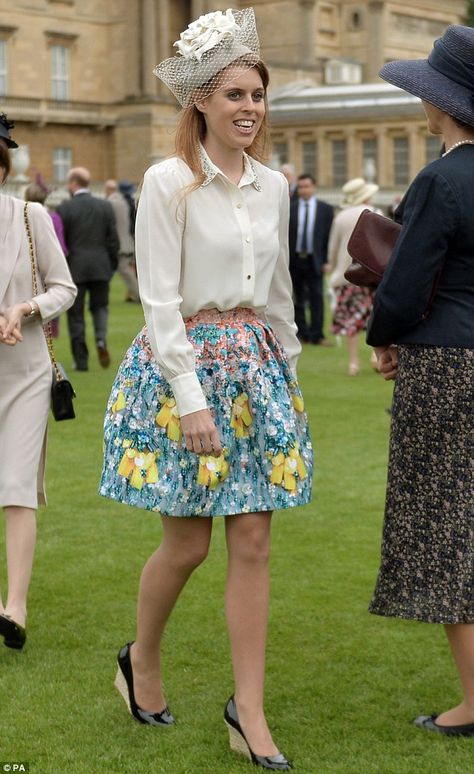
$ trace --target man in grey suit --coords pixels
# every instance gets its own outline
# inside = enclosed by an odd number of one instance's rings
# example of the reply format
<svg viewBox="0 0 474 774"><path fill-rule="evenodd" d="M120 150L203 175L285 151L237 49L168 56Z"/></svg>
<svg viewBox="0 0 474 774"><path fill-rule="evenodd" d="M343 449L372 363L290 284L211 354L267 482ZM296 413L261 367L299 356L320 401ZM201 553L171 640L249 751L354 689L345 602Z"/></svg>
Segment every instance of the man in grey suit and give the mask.
<svg viewBox="0 0 474 774"><path fill-rule="evenodd" d="M135 264L134 245L134 240L131 231L131 223L129 206L125 198L119 190L117 182L112 179L108 179L104 185L104 192L106 197L111 204L113 208L116 220L116 225L120 244L118 262L118 271L124 281L127 291L126 301L136 302L140 302L138 284Z"/></svg>
<svg viewBox="0 0 474 774"><path fill-rule="evenodd" d="M113 209L109 202L92 196L89 189L90 181L90 173L86 168L78 167L70 170L68 174L67 185L71 198L62 202L57 210L63 221L65 238L69 251L67 259L73 279L78 289L78 293L74 304L68 311L68 323L71 346L76 370L88 371L88 349L86 344L84 310L86 293L89 293L89 307L93 320L97 350L100 364L105 368L110 365L110 357L107 347L107 331L109 284L118 263L119 242Z"/></svg>

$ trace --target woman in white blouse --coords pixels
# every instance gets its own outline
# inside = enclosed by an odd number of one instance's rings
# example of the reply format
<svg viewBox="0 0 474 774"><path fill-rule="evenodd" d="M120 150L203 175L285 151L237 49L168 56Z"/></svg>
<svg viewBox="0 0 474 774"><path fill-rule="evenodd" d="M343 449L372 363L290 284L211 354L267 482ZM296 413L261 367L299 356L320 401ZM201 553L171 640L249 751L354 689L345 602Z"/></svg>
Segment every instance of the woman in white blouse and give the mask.
<svg viewBox="0 0 474 774"><path fill-rule="evenodd" d="M163 540L143 569L139 591L137 638L119 651L117 685L136 720L154 725L173 724L161 685L160 643L165 624L186 581L207 554L214 516L224 516L229 560L226 593L226 608L236 689L224 713L232 746L258 764L272 770L288 770L292 766L274 744L262 710L269 586L268 561L272 510L306 504L311 498L312 450L295 370L300 347L296 334L288 266L288 186L284 177L259 163L266 139L266 90L269 72L260 60L253 9L205 15L181 35L180 53L158 66L155 72L175 93L183 107L176 137L176 155L150 168L145 175L137 216L136 241L138 277L146 324L126 354L112 390L105 421L105 457L100 489L102 495L162 514Z"/></svg>

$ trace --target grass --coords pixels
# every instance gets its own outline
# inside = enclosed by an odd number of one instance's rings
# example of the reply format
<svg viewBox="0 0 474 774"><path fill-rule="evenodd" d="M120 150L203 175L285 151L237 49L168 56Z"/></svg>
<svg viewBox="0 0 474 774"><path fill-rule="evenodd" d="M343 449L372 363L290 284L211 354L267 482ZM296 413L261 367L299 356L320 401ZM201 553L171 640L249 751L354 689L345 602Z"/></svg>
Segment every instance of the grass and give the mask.
<svg viewBox="0 0 474 774"><path fill-rule="evenodd" d="M100 370L91 344L91 372L75 374L77 421L50 424L48 471L49 507L40 511L38 548L30 598L29 639L23 653L0 648L0 761L28 761L34 774L128 772L231 774L250 771L249 764L229 751L221 712L232 687L223 605L225 562L223 521L216 520L210 557L196 572L181 597L167 630L164 651L166 691L178 722L175 728L155 730L134 723L113 686L116 651L134 632L135 601L140 568L161 538L159 517L105 500L95 494L101 465L101 422L115 369ZM422 733L409 723L416 714L442 710L458 701L459 689L441 627L382 619L366 613L377 570L385 480L391 387L372 373L365 348L361 376L347 378L345 348L324 349L305 346L299 371L311 422L317 462L312 506L275 514L273 530L272 595L267 678L267 713L276 741L294 760L300 774L335 772L397 774L461 774L472 769L473 741L440 738ZM123 290L117 279L113 284L109 341L115 367L141 323L140 308L122 302ZM64 320L57 351L66 368L71 367ZM5 589L4 564L0 579Z"/></svg>

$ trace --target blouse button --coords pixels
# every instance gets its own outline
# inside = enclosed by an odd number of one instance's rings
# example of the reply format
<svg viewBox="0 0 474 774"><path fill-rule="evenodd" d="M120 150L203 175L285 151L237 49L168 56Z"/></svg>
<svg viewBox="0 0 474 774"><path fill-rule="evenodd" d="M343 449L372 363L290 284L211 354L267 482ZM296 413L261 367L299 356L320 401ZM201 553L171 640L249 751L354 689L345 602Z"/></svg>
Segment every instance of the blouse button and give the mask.
<svg viewBox="0 0 474 774"><path fill-rule="evenodd" d="M250 237L246 237L246 243L250 243L251 239L250 241Z"/></svg>
<svg viewBox="0 0 474 774"><path fill-rule="evenodd" d="M240 203L237 203L236 207L240 209L242 207L242 203L238 202Z"/></svg>
<svg viewBox="0 0 474 774"><path fill-rule="evenodd" d="M247 280L250 280L251 279L251 275L249 273L247 276Z"/></svg>

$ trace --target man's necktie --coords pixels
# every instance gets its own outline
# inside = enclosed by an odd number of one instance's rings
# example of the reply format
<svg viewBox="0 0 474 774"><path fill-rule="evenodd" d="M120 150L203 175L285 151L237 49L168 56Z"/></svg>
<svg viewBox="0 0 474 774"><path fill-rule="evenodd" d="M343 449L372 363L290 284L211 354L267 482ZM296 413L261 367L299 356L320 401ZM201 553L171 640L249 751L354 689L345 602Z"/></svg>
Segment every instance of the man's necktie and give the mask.
<svg viewBox="0 0 474 774"><path fill-rule="evenodd" d="M301 242L301 246L300 255L305 258L308 254L308 241L307 236L309 213L309 202L306 200L305 205L304 221L303 232Z"/></svg>

